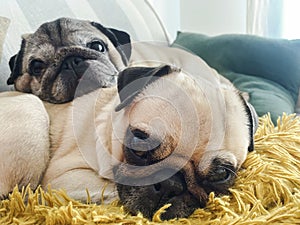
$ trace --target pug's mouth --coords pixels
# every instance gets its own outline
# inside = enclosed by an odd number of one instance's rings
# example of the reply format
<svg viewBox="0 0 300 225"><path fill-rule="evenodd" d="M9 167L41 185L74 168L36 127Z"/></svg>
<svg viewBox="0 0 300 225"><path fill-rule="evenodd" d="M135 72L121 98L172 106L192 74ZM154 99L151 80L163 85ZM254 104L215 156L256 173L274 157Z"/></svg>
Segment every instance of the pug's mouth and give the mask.
<svg viewBox="0 0 300 225"><path fill-rule="evenodd" d="M192 214L195 209L205 206L207 199L207 195L201 200L197 199L188 189L187 184L183 175L182 172L177 172L171 169L167 169L159 171L147 177L138 180L134 178L122 177L122 173L116 167L115 172L115 176L117 189L119 196L121 202L129 212L133 214L142 213L143 216L151 220L157 210L166 205L169 204L168 208L160 217L165 220L182 217L187 217ZM170 176L170 174L175 174L170 177L160 182L155 182L163 177ZM147 184L149 185L139 185L143 183ZM128 184L132 182L132 185Z"/></svg>
<svg viewBox="0 0 300 225"><path fill-rule="evenodd" d="M100 88L102 89L105 88L109 88L116 84L117 80L117 76L115 75L106 75L107 77L106 82L103 80L102 79L100 83L99 80L91 79L79 79L78 84L75 91L74 96L74 98L80 97L84 95L92 92Z"/></svg>
<svg viewBox="0 0 300 225"><path fill-rule="evenodd" d="M90 76L82 76L79 78L67 79L67 80L59 78L54 84L52 88L52 97L51 97L47 100L54 103L63 103L71 101L76 98L85 95L94 91L100 88L108 88L116 84L117 82L117 74L113 75L103 75L100 80L96 77Z"/></svg>

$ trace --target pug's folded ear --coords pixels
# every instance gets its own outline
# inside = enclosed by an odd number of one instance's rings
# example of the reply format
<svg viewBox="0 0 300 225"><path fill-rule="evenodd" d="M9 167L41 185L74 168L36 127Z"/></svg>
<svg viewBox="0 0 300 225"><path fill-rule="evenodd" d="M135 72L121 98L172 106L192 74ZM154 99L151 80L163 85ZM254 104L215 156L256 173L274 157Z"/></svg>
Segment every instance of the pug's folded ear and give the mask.
<svg viewBox="0 0 300 225"><path fill-rule="evenodd" d="M159 78L178 70L168 65L163 65L158 67L131 67L124 70L119 74L118 79L118 90L119 96L121 103L116 107L115 111L119 111L130 104L134 99L145 87Z"/></svg>
<svg viewBox="0 0 300 225"><path fill-rule="evenodd" d="M250 152L254 150L254 136L256 131L258 127L258 116L254 107L248 102L249 97L248 94L246 98L244 94L242 94L240 95L244 103L246 113L248 117L248 121L249 137L249 142L248 151Z"/></svg>
<svg viewBox="0 0 300 225"><path fill-rule="evenodd" d="M98 23L94 22L90 22L92 23L90 24L98 29L109 38L118 51L122 58L123 63L127 66L131 55L131 42L129 34L123 31L111 28L107 28Z"/></svg>
<svg viewBox="0 0 300 225"><path fill-rule="evenodd" d="M26 41L25 38L22 38L21 48L20 49L18 53L11 57L9 61L9 65L11 72L10 76L7 81L7 85L12 85L18 76L22 75L22 65L23 57L25 46Z"/></svg>

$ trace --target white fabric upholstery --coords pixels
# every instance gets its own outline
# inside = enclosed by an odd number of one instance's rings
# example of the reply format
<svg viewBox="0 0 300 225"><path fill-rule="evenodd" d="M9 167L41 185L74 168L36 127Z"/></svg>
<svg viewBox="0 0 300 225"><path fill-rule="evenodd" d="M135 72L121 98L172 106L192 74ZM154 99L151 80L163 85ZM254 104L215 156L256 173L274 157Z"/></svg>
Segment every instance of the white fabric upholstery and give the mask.
<svg viewBox="0 0 300 225"><path fill-rule="evenodd" d="M2 52L3 44L5 39L7 30L9 23L10 22L8 18L0 16L0 60L1 62Z"/></svg>

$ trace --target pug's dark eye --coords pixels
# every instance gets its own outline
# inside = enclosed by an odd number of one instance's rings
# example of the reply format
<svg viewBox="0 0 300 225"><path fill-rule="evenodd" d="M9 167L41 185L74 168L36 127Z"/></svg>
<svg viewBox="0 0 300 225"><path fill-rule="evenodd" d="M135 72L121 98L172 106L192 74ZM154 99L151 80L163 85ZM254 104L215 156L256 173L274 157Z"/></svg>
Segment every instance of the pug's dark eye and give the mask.
<svg viewBox="0 0 300 225"><path fill-rule="evenodd" d="M99 41L94 41L90 43L88 43L87 47L94 50L101 52L105 52L106 48L105 44L103 42Z"/></svg>
<svg viewBox="0 0 300 225"><path fill-rule="evenodd" d="M216 168L209 174L209 175L206 180L210 183L219 184L225 183L231 181L234 175L234 171L231 169L224 166L220 166Z"/></svg>
<svg viewBox="0 0 300 225"><path fill-rule="evenodd" d="M43 61L39 60L32 60L29 67L30 71L30 74L34 76L40 76L45 68L46 68L46 64Z"/></svg>

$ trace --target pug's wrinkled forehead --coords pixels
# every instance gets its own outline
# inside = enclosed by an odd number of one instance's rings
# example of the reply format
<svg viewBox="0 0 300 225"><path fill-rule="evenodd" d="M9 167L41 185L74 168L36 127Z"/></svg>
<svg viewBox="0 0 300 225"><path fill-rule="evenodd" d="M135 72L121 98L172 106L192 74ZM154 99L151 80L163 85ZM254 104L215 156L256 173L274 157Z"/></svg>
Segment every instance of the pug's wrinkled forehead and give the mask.
<svg viewBox="0 0 300 225"><path fill-rule="evenodd" d="M24 35L24 39L28 42L26 50L28 54L36 55L35 52L40 51L39 55L45 56L50 55L55 52L58 48L72 46L79 46L86 47L94 41L102 42L103 46L104 47L109 48L108 47L112 48L113 43L110 41L109 37L104 34L101 30L99 30L95 23L87 21L64 18L51 22L43 23L33 34ZM90 47L94 49L102 47L102 46L98 46L95 45Z"/></svg>

